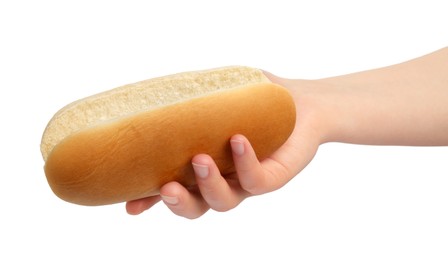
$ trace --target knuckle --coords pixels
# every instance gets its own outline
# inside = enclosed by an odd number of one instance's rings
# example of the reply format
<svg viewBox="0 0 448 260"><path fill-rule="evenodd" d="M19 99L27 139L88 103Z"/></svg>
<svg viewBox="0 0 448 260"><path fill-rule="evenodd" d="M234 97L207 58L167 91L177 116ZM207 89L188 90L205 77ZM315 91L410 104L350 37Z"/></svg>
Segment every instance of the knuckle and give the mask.
<svg viewBox="0 0 448 260"><path fill-rule="evenodd" d="M171 209L174 214L178 216L186 218L191 220L196 219L200 217L205 214L207 210L194 209L186 210L188 209L179 210L175 210Z"/></svg>
<svg viewBox="0 0 448 260"><path fill-rule="evenodd" d="M196 214L194 215L178 215L180 216L190 220L193 220L198 218L203 215L201 214Z"/></svg>
<svg viewBox="0 0 448 260"><path fill-rule="evenodd" d="M259 195L263 193L265 193L265 186L262 180L257 180L251 179L249 180L241 181L241 187L246 191L252 195Z"/></svg>
<svg viewBox="0 0 448 260"><path fill-rule="evenodd" d="M211 208L215 211L220 212L225 212L229 211L237 206L237 203L236 205L234 204L222 204L220 205L215 205Z"/></svg>
<svg viewBox="0 0 448 260"><path fill-rule="evenodd" d="M215 211L220 212L226 212L236 207L240 202L240 200L236 197L229 194L227 195L229 196L223 196L212 198L209 197L207 200L209 207Z"/></svg>
<svg viewBox="0 0 448 260"><path fill-rule="evenodd" d="M255 186L251 187L249 187L243 188L252 195L260 195L264 193L265 193L265 191L263 187Z"/></svg>

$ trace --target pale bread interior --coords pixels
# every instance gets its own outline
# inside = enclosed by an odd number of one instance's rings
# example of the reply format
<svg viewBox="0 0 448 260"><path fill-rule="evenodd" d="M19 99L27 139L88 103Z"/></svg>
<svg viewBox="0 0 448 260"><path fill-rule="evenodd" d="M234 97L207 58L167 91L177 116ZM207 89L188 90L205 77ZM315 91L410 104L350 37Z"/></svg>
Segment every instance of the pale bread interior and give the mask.
<svg viewBox="0 0 448 260"><path fill-rule="evenodd" d="M50 153L55 146L66 137L79 130L99 123L104 122L142 111L146 111L159 107L187 100L195 97L202 96L222 90L253 84L270 82L268 78L260 70L252 68L236 66L234 67L227 67L209 70L181 73L147 80L123 86L76 101L68 105L57 112L47 125L42 138L41 146L41 150L44 160L46 161Z"/></svg>

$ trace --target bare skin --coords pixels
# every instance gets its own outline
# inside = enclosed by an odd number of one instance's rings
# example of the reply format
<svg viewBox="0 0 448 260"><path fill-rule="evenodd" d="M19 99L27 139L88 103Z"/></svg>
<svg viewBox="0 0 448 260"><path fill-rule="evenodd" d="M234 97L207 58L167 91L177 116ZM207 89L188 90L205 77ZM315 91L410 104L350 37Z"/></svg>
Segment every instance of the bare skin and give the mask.
<svg viewBox="0 0 448 260"><path fill-rule="evenodd" d="M236 135L230 139L236 173L222 177L212 158L205 154L196 155L192 160L198 185L193 189L187 189L178 183L170 182L162 187L161 195L128 202L126 206L127 212L133 215L140 214L162 200L174 214L192 219L199 217L209 210L226 211L235 207L242 201L251 196L258 195L279 189L306 167L313 158L321 144L329 142L339 142L370 145L441 146L448 145L448 47L416 59L388 67L341 76L316 80L295 80L282 78L266 73L271 80L287 88L295 100L297 111L297 121L294 131L285 144L268 158L261 161L257 159L249 142L244 136Z"/></svg>

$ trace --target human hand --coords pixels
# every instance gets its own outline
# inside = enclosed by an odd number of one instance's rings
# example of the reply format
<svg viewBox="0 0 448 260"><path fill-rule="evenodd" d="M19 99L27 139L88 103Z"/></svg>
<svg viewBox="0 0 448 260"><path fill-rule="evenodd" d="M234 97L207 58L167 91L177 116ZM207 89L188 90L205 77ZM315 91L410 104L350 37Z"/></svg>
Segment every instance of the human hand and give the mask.
<svg viewBox="0 0 448 260"><path fill-rule="evenodd" d="M448 124L446 119L448 98L447 89L448 76L446 65L448 58L448 47L438 51L404 63L377 69L318 80L293 80L281 78L265 73L273 82L283 86L289 90L296 105L296 123L294 131L286 142L268 158L258 161L248 140L240 135L233 136L230 140L236 172L222 177L212 158L204 154L197 155L192 160L198 186L188 189L175 182L168 183L161 188L161 195L128 202L126 206L129 214L140 214L162 199L175 214L189 218L197 218L211 208L218 211L225 211L233 208L246 198L279 189L303 169L313 158L320 144L327 142L338 142L377 145L448 145Z"/></svg>
<svg viewBox="0 0 448 260"><path fill-rule="evenodd" d="M160 189L160 195L127 202L126 207L128 213L134 215L139 214L151 207L161 200L174 214L192 219L199 217L210 209L218 211L227 211L235 207L245 199L251 196L263 194L279 189L303 169L311 160L314 156L320 143L322 142L321 135L313 110L308 107L309 102L300 94L300 87L310 84L305 81L283 79L267 73L266 74L271 80L287 88L295 100L297 111L296 125L293 132L287 141L275 152L268 157L259 162L249 141L243 135L234 135L230 140L236 172L232 174L222 176L213 159L205 154L198 154L191 160L195 174L197 185L193 187L187 188L176 182L167 183Z"/></svg>

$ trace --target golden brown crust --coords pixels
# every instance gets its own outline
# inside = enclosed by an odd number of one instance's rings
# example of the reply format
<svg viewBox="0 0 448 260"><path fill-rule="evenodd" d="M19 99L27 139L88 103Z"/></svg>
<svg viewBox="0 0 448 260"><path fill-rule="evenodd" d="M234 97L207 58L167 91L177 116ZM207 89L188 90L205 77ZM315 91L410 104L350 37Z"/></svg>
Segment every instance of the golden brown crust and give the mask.
<svg viewBox="0 0 448 260"><path fill-rule="evenodd" d="M222 173L226 174L232 171L233 165L228 138L235 134L243 134L249 139L260 159L267 157L285 142L293 130L295 122L295 107L292 99L287 90L280 86L270 83L252 85L234 88L148 111L142 112L81 130L69 136L56 145L46 161L45 170L48 181L55 194L67 201L84 205L104 205L132 200L158 194L160 186L170 181L178 181L185 185L194 185L194 179L191 160L194 155L204 153L211 155L215 160Z"/></svg>
<svg viewBox="0 0 448 260"><path fill-rule="evenodd" d="M121 86L74 102L66 106L56 113L47 126L42 137L41 150L45 162L48 155L55 146L66 137L79 130L90 126L91 125L115 119L123 116L127 116L136 112L143 111L179 102L225 89L260 83L267 83L271 81L263 74L261 70L248 67L238 66L232 66L199 71L184 72L146 80Z"/></svg>

